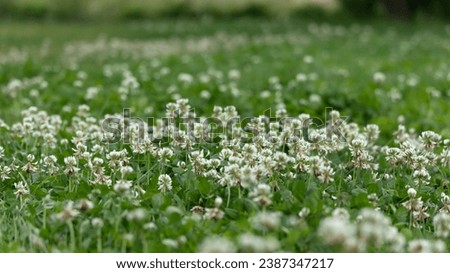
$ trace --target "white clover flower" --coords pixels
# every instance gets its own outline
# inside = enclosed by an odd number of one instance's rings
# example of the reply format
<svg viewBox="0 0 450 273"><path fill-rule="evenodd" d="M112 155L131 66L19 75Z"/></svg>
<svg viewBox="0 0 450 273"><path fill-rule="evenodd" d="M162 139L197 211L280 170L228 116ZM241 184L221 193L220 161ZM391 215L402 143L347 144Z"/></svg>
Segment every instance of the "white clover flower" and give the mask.
<svg viewBox="0 0 450 273"><path fill-rule="evenodd" d="M142 208L138 208L136 209L131 211L126 214L126 217L128 221L139 221L143 220L146 216L146 211Z"/></svg>
<svg viewBox="0 0 450 273"><path fill-rule="evenodd" d="M348 211L344 208L337 208L333 210L332 215L333 217L337 217L342 218L346 220L348 220L350 219L350 215Z"/></svg>
<svg viewBox="0 0 450 273"><path fill-rule="evenodd" d="M435 232L436 236L444 239L448 237L450 234L450 214L439 212L439 213L435 215L433 219L433 223L435 230Z"/></svg>
<svg viewBox="0 0 450 273"><path fill-rule="evenodd" d="M172 180L170 176L166 174L161 174L158 178L158 190L159 190L164 193L172 190Z"/></svg>
<svg viewBox="0 0 450 273"><path fill-rule="evenodd" d="M387 231L390 227L390 222L388 218L384 216L381 212L371 209L365 208L360 213L358 227L359 238L367 244L372 244L378 247L380 247L384 244L386 240L385 236Z"/></svg>
<svg viewBox="0 0 450 273"><path fill-rule="evenodd" d="M419 138L419 139L426 149L430 149L431 150L438 146L441 140L441 136L438 134L432 131L426 131L422 132Z"/></svg>
<svg viewBox="0 0 450 273"><path fill-rule="evenodd" d="M13 184L16 190L14 193L18 198L29 194L29 191L25 182L21 181Z"/></svg>
<svg viewBox="0 0 450 273"><path fill-rule="evenodd" d="M74 205L73 201L69 201L63 210L63 211L55 215L57 219L65 221L70 221L74 218L79 215L80 212L78 210L73 208L73 204Z"/></svg>
<svg viewBox="0 0 450 273"><path fill-rule="evenodd" d="M211 93L207 90L202 90L200 93L200 97L204 99L210 99L211 97Z"/></svg>
<svg viewBox="0 0 450 273"><path fill-rule="evenodd" d="M180 73L178 76L178 80L183 83L188 84L192 83L194 79L193 76L187 73Z"/></svg>
<svg viewBox="0 0 450 273"><path fill-rule="evenodd" d="M281 213L279 212L259 212L250 218L249 221L252 224L253 228L261 230L276 230L280 225L281 217Z"/></svg>
<svg viewBox="0 0 450 273"><path fill-rule="evenodd" d="M11 178L9 176L12 170L11 169L9 166L1 166L0 164L0 179L3 181L9 179Z"/></svg>
<svg viewBox="0 0 450 273"><path fill-rule="evenodd" d="M64 173L71 175L79 172L80 168L77 167L77 165L78 163L76 158L72 156L70 156L65 158L64 157L64 162L66 165L66 169L65 167Z"/></svg>
<svg viewBox="0 0 450 273"><path fill-rule="evenodd" d="M265 253L263 252L271 253L276 251L280 248L280 244L278 240L272 237L262 237L254 235L250 233L243 233L238 238L238 243L239 247L242 251L246 252Z"/></svg>
<svg viewBox="0 0 450 273"><path fill-rule="evenodd" d="M415 198L417 193L417 191L415 189L411 188L410 187L407 191L408 196L411 198Z"/></svg>
<svg viewBox="0 0 450 273"><path fill-rule="evenodd" d="M373 80L377 83L381 83L385 82L386 78L386 75L384 73L380 72L375 72L373 75Z"/></svg>
<svg viewBox="0 0 450 273"><path fill-rule="evenodd" d="M93 202L87 199L83 199L79 200L76 207L79 211L84 212L89 210L93 208L94 206Z"/></svg>
<svg viewBox="0 0 450 273"><path fill-rule="evenodd" d="M124 234L123 234L122 238L124 242L126 242L128 244L134 243L133 242L135 238L134 234L130 233L126 233Z"/></svg>
<svg viewBox="0 0 450 273"><path fill-rule="evenodd" d="M121 181L113 185L114 192L115 191L123 194L128 193L131 188L132 185L130 181ZM109 178L107 181L110 182Z"/></svg>
<svg viewBox="0 0 450 273"><path fill-rule="evenodd" d="M445 252L446 250L445 243L439 240L437 241L432 241L424 239L417 239L410 241L408 244L408 252L417 253L434 253Z"/></svg>
<svg viewBox="0 0 450 273"><path fill-rule="evenodd" d="M228 76L230 79L231 80L236 80L240 78L241 76L241 74L239 70L233 69L229 71L228 72Z"/></svg>
<svg viewBox="0 0 450 273"><path fill-rule="evenodd" d="M121 166L119 170L122 176L123 177L124 177L128 174L132 173L133 172L133 168L130 166Z"/></svg>
<svg viewBox="0 0 450 273"><path fill-rule="evenodd" d="M344 246L356 240L357 231L356 226L351 223L346 219L342 217L332 216L334 217L328 217L321 220L317 233L323 239L325 243L329 245L333 245Z"/></svg>
<svg viewBox="0 0 450 273"><path fill-rule="evenodd" d="M440 156L440 161L443 166L450 166L450 149L446 148L444 148L441 153Z"/></svg>
<svg viewBox="0 0 450 273"><path fill-rule="evenodd" d="M305 219L310 213L310 209L306 207L305 207L303 208L302 208L298 214L299 217L303 219Z"/></svg>
<svg viewBox="0 0 450 273"><path fill-rule="evenodd" d="M413 177L416 179L414 180L416 184L422 184L420 183L428 184L431 178L431 177L428 171L427 170L422 168L423 169L415 170L413 173Z"/></svg>
<svg viewBox="0 0 450 273"><path fill-rule="evenodd" d="M334 179L333 177L335 173L332 167L328 166L323 166L323 167L319 169L319 172L318 179L322 182L326 184L330 183L334 181Z"/></svg>
<svg viewBox="0 0 450 273"><path fill-rule="evenodd" d="M85 98L86 100L90 100L97 96L98 92L99 92L99 88L97 87L89 87L86 91Z"/></svg>
<svg viewBox="0 0 450 273"><path fill-rule="evenodd" d="M153 231L157 229L157 227L155 223L153 222L149 222L145 224L144 224L143 228L146 230Z"/></svg>
<svg viewBox="0 0 450 273"><path fill-rule="evenodd" d="M303 61L308 64L310 64L314 62L314 58L312 56L308 55L306 55L305 57L304 55Z"/></svg>
<svg viewBox="0 0 450 273"><path fill-rule="evenodd" d="M94 218L91 220L91 224L94 228L98 229L101 229L104 225L104 221L100 218Z"/></svg>
<svg viewBox="0 0 450 273"><path fill-rule="evenodd" d="M164 239L160 242L167 247L173 249L177 249L179 246L179 242L177 240L165 238L166 239Z"/></svg>
<svg viewBox="0 0 450 273"><path fill-rule="evenodd" d="M222 205L223 201L221 197L218 196L218 198L217 196L214 202L215 207L218 208Z"/></svg>
<svg viewBox="0 0 450 273"><path fill-rule="evenodd" d="M263 206L267 206L271 204L272 203L271 198L272 197L271 190L270 186L266 184L258 184L257 186L252 189L249 193L249 197L255 202Z"/></svg>
<svg viewBox="0 0 450 273"><path fill-rule="evenodd" d="M35 161L34 163L35 157L33 154L28 154L27 157L27 162L22 168L23 171L30 173L34 173L38 171L37 164Z"/></svg>
<svg viewBox="0 0 450 273"><path fill-rule="evenodd" d="M367 136L368 141L371 143L373 143L378 139L380 132L378 125L374 124L368 124L364 129L365 132Z"/></svg>
<svg viewBox="0 0 450 273"><path fill-rule="evenodd" d="M206 219L215 220L219 220L224 218L225 214L222 210L217 207L213 208L207 208L206 207L204 216Z"/></svg>
<svg viewBox="0 0 450 273"><path fill-rule="evenodd" d="M203 253L232 253L236 252L236 248L234 244L228 239L224 237L215 236L211 236L204 239L199 246L198 251L198 252Z"/></svg>
<svg viewBox="0 0 450 273"><path fill-rule="evenodd" d="M162 162L168 162L168 161L173 155L173 150L169 148L165 147L158 151L158 155L160 158Z"/></svg>
<svg viewBox="0 0 450 273"><path fill-rule="evenodd" d="M257 177L254 169L248 166L244 166L241 170L241 172L239 176L240 183L243 188L250 188L256 184L257 184Z"/></svg>

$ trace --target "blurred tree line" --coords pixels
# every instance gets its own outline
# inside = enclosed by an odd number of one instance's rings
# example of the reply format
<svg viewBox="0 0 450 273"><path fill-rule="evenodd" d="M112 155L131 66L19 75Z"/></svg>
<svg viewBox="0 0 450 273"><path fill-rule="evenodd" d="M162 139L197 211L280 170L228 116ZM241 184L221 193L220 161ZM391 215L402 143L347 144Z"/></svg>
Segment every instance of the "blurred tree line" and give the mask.
<svg viewBox="0 0 450 273"><path fill-rule="evenodd" d="M329 18L337 15L338 18L352 16L362 18L369 18L375 16L389 16L406 19L412 19L421 15L445 18L450 18L450 0L0 0L0 19L28 19L51 20L116 20L141 19L159 17L194 17L207 15L213 17L240 17L244 16L257 17L280 17L291 16L296 17Z"/></svg>
<svg viewBox="0 0 450 273"><path fill-rule="evenodd" d="M295 14L306 7L315 11L321 9L323 13L330 13L331 10L336 10L337 4L337 0L0 0L0 18L7 19L33 19L66 20L117 20L138 19L160 17L195 17L199 16L224 17L240 17L244 16L259 17L280 17Z"/></svg>
<svg viewBox="0 0 450 273"><path fill-rule="evenodd" d="M385 15L405 19L412 19L420 15L440 17L450 19L450 0L340 0L341 3L344 10L356 17L367 17Z"/></svg>

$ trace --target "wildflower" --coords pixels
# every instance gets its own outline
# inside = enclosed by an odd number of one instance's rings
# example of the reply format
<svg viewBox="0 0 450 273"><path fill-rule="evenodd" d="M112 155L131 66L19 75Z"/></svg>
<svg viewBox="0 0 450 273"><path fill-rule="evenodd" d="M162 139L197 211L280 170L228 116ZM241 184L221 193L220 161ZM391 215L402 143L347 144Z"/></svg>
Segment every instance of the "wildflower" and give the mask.
<svg viewBox="0 0 450 273"><path fill-rule="evenodd" d="M208 219L215 220L219 220L223 218L225 214L224 213L220 208L220 205L221 207L223 201L221 197L216 197L215 201L214 202L215 207L213 208L206 208L205 211L204 217Z"/></svg>
<svg viewBox="0 0 450 273"><path fill-rule="evenodd" d="M97 96L97 95L99 91L100 90L96 87L89 87L86 91L85 98L86 100L90 100Z"/></svg>
<svg viewBox="0 0 450 273"><path fill-rule="evenodd" d="M440 161L443 166L450 166L450 149L446 148L444 148L441 153L440 156Z"/></svg>
<svg viewBox="0 0 450 273"><path fill-rule="evenodd" d="M172 190L172 180L170 176L166 174L161 174L158 178L158 190L159 190L164 193Z"/></svg>
<svg viewBox="0 0 450 273"><path fill-rule="evenodd" d="M146 211L142 208L138 208L136 209L131 211L126 214L126 217L128 221L140 221L144 219L146 215Z"/></svg>
<svg viewBox="0 0 450 273"><path fill-rule="evenodd" d="M358 227L358 237L360 241L364 242L365 245L374 247L379 248L384 245L388 245L392 244L396 245L396 248L399 249L402 247L404 241L403 237L396 228L390 226L390 220L379 211L371 209L363 209L360 213Z"/></svg>
<svg viewBox="0 0 450 273"><path fill-rule="evenodd" d="M402 163L403 161L404 156L404 152L401 149L397 148L388 148L386 151L386 158L392 166L393 165L398 165Z"/></svg>
<svg viewBox="0 0 450 273"><path fill-rule="evenodd" d="M144 224L143 228L146 230L153 231L157 229L157 227L155 223L153 222L149 222L145 224Z"/></svg>
<svg viewBox="0 0 450 273"><path fill-rule="evenodd" d="M426 212L426 208L423 207L423 202L421 199L421 197L417 198L416 197L417 192L413 189L409 188L411 189L408 189L408 194L410 198L408 201L402 203L402 204L405 208L409 210L413 217L413 223L412 223L414 227L418 227L421 225L417 222L422 221L428 217L430 215Z"/></svg>
<svg viewBox="0 0 450 273"><path fill-rule="evenodd" d="M119 170L121 174L122 179L123 178L127 176L127 174L129 174L133 172L133 168L130 166L121 166Z"/></svg>
<svg viewBox="0 0 450 273"><path fill-rule="evenodd" d="M439 212L447 213L450 214L450 196L446 195L445 193L441 193L441 201L443 204L443 206L440 210L439 208Z"/></svg>
<svg viewBox="0 0 450 273"><path fill-rule="evenodd" d="M423 132L422 132L419 138L419 139L423 145L426 149L431 150L438 146L440 142L441 138L442 137L438 134L432 131L425 131Z"/></svg>
<svg viewBox="0 0 450 273"><path fill-rule="evenodd" d="M78 201L77 206L76 208L80 211L83 212L87 211L93 208L94 207L93 202L87 199L80 199L82 200Z"/></svg>
<svg viewBox="0 0 450 273"><path fill-rule="evenodd" d="M271 198L272 197L271 190L270 186L266 184L259 184L249 193L249 197L255 202L263 206L267 206L271 204L272 203Z"/></svg>
<svg viewBox="0 0 450 273"><path fill-rule="evenodd" d="M303 208L302 208L298 214L298 215L301 219L305 219L310 213L310 209L306 207L305 207Z"/></svg>
<svg viewBox="0 0 450 273"><path fill-rule="evenodd" d="M168 162L169 160L173 155L173 151L169 148L163 148L158 151L158 155L162 163L163 162Z"/></svg>
<svg viewBox="0 0 450 273"><path fill-rule="evenodd" d="M427 170L423 169L418 169L420 170L415 170L413 173L413 177L416 179L414 180L416 184L428 184L431 178L431 177Z"/></svg>
<svg viewBox="0 0 450 273"><path fill-rule="evenodd" d="M22 168L22 170L26 172L31 173L37 172L38 168L36 166L36 162L34 162L35 158L35 156L31 154L28 154L27 157L27 162Z"/></svg>
<svg viewBox="0 0 450 273"><path fill-rule="evenodd" d="M417 193L417 191L415 189L411 188L410 187L407 191L408 196L411 198L415 198Z"/></svg>
<svg viewBox="0 0 450 273"><path fill-rule="evenodd" d="M240 183L243 188L249 188L253 186L257 183L257 178L254 169L249 167L250 166L244 166L241 170L240 176L239 177Z"/></svg>
<svg viewBox="0 0 450 273"><path fill-rule="evenodd" d="M122 238L124 242L128 244L132 244L135 238L134 234L130 233L126 233L124 234L123 234Z"/></svg>
<svg viewBox="0 0 450 273"><path fill-rule="evenodd" d="M30 234L29 241L30 239L30 244L38 249L44 250L46 249L45 242L39 235L35 234Z"/></svg>
<svg viewBox="0 0 450 273"><path fill-rule="evenodd" d="M356 226L351 223L346 219L341 217L331 216L333 217L328 217L321 220L318 230L318 235L323 239L326 244L330 245L345 246L352 245L355 240L357 234Z"/></svg>
<svg viewBox="0 0 450 273"><path fill-rule="evenodd" d="M70 221L74 218L79 215L80 212L76 209L73 208L73 201L69 201L63 210L63 211L57 214L56 213L56 218L60 220L66 221Z"/></svg>
<svg viewBox="0 0 450 273"><path fill-rule="evenodd" d="M131 182L127 181L119 181L119 182L115 184L113 188L116 192L124 194L129 192L130 189L132 185Z"/></svg>
<svg viewBox="0 0 450 273"><path fill-rule="evenodd" d="M215 207L217 208L221 206L223 202L223 199L222 198L218 196L218 198L217 196L214 202Z"/></svg>
<svg viewBox="0 0 450 273"><path fill-rule="evenodd" d="M434 241L423 239L417 239L410 241L408 244L408 251L414 253L428 253L445 252L446 248L444 242L439 240L438 241Z"/></svg>
<svg viewBox="0 0 450 273"><path fill-rule="evenodd" d="M100 184L110 186L112 183L112 181L110 177L104 173L104 169L105 168L101 167L94 172L93 171L94 177L94 179L89 180L90 183L95 184ZM118 191L117 190L117 188L120 188L125 185L118 185L122 183L116 183L114 186L114 190ZM130 186L131 188L131 183L126 183L129 184L128 190Z"/></svg>
<svg viewBox="0 0 450 273"><path fill-rule="evenodd" d="M373 80L377 83L383 83L386 79L386 75L384 73L380 72L375 72L373 75Z"/></svg>
<svg viewBox="0 0 450 273"><path fill-rule="evenodd" d="M2 180L6 180L10 178L9 176L11 172L11 168L8 166L1 166L0 164L0 179Z"/></svg>
<svg viewBox="0 0 450 273"><path fill-rule="evenodd" d="M280 244L278 240L272 237L262 237L249 233L243 233L238 238L238 243L239 247L242 251L247 252L264 253L265 252L270 253L274 252L278 250L280 246Z"/></svg>
<svg viewBox="0 0 450 273"><path fill-rule="evenodd" d="M28 191L27 186L25 182L21 181L13 184L16 190L14 193L18 198L29 194L29 189Z"/></svg>
<svg viewBox="0 0 450 273"><path fill-rule="evenodd" d="M368 199L371 203L373 207L374 206L375 207L378 200L378 197L376 193L372 193L368 195Z"/></svg>
<svg viewBox="0 0 450 273"><path fill-rule="evenodd" d="M423 221L430 216L427 212L427 208L425 207L421 207L421 208L415 211L413 211L414 225L414 227L416 227L420 228L422 226L417 223L419 221Z"/></svg>
<svg viewBox="0 0 450 273"><path fill-rule="evenodd" d="M274 230L278 228L280 224L280 218L281 214L278 212L260 212L255 215L248 220L252 223L253 227L260 230Z"/></svg>
<svg viewBox="0 0 450 273"><path fill-rule="evenodd" d="M58 173L59 169L60 168L56 165L57 161L57 158L53 155L48 155L50 156L45 156L42 161L43 161L44 166L46 167L48 172L50 175L54 175Z"/></svg>
<svg viewBox="0 0 450 273"><path fill-rule="evenodd" d="M175 249L179 247L179 242L177 240L169 239L166 238L161 241L162 244L170 248Z"/></svg>
<svg viewBox="0 0 450 273"><path fill-rule="evenodd" d="M348 211L344 208L337 208L333 210L332 215L334 217L339 217L343 219L348 220L350 219L350 215Z"/></svg>
<svg viewBox="0 0 450 273"><path fill-rule="evenodd" d="M75 157L71 156L64 158L64 162L66 165L66 167L64 171L67 175L71 175L76 173L80 170L77 166L77 160Z"/></svg>
<svg viewBox="0 0 450 273"><path fill-rule="evenodd" d="M192 207L190 211L193 213L200 215L203 215L205 213L205 209L201 206L195 206L193 207Z"/></svg>
<svg viewBox="0 0 450 273"><path fill-rule="evenodd" d="M200 245L198 249L198 252L203 253L231 253L236 252L236 248L232 242L228 239L224 237L212 236L205 238Z"/></svg>
<svg viewBox="0 0 450 273"><path fill-rule="evenodd" d="M320 169L319 170L320 175L319 173L318 179L322 182L327 184L333 182L334 180L333 176L334 176L335 173L333 169L329 166L325 166Z"/></svg>
<svg viewBox="0 0 450 273"><path fill-rule="evenodd" d="M368 142L373 143L378 139L380 132L378 125L374 124L368 124L364 129L365 132L367 136Z"/></svg>
<svg viewBox="0 0 450 273"><path fill-rule="evenodd" d="M441 212L437 214L436 214L433 219L433 223L435 230L435 232L436 236L444 239L448 237L450 234L450 214L449 214Z"/></svg>
<svg viewBox="0 0 450 273"><path fill-rule="evenodd" d="M101 229L103 227L104 223L104 221L100 218L93 218L91 221L92 226L97 229Z"/></svg>

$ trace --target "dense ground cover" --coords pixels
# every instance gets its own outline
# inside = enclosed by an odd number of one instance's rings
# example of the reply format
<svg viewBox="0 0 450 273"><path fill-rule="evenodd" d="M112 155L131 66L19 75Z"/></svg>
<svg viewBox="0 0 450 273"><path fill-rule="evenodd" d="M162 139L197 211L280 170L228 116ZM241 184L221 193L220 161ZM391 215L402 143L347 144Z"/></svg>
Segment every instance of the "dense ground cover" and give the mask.
<svg viewBox="0 0 450 273"><path fill-rule="evenodd" d="M117 25L0 23L0 251L65 251L98 252L123 251L180 251L318 251L448 251L450 226L449 170L450 106L450 26L437 22L409 24L386 22L332 24L293 20L277 21L242 19L232 21L204 19L200 20L163 20Z"/></svg>

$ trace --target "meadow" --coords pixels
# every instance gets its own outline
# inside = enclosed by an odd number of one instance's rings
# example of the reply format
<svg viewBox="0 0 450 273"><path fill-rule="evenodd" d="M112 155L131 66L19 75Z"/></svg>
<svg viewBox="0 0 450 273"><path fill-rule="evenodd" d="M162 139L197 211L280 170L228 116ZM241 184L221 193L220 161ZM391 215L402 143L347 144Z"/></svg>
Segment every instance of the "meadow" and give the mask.
<svg viewBox="0 0 450 273"><path fill-rule="evenodd" d="M318 22L296 19L158 19L141 22L113 23L67 23L1 22L0 30L0 252L448 252L450 244L450 25L436 21L408 23L392 21L342 22Z"/></svg>

